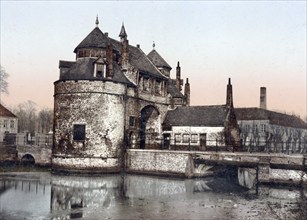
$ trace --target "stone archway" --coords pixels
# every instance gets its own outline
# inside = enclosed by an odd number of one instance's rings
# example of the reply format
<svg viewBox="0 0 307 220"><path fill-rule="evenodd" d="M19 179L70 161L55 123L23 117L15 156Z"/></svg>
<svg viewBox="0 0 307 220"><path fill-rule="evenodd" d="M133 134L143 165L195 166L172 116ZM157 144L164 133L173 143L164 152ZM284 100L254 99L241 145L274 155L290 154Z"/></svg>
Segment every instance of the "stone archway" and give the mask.
<svg viewBox="0 0 307 220"><path fill-rule="evenodd" d="M151 148L157 148L158 143L156 141L156 137L159 136L160 128L160 114L157 108L152 105L149 105L144 107L141 111L140 124L140 130L139 134L140 140L140 149Z"/></svg>
<svg viewBox="0 0 307 220"><path fill-rule="evenodd" d="M33 165L35 164L35 160L33 156L30 154L25 154L21 159L21 163L24 165Z"/></svg>

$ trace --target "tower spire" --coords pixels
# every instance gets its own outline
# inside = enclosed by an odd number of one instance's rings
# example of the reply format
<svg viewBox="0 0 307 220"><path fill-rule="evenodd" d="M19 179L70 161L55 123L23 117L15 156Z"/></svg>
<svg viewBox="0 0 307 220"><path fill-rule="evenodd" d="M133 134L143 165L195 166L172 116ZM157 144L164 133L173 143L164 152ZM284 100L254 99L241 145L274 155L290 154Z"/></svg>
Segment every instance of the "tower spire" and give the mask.
<svg viewBox="0 0 307 220"><path fill-rule="evenodd" d="M98 15L97 13L95 24L96 24L96 26L97 28L99 24Z"/></svg>
<svg viewBox="0 0 307 220"><path fill-rule="evenodd" d="M153 40L153 44L152 47L153 45L153 50L155 50L155 42Z"/></svg>
<svg viewBox="0 0 307 220"><path fill-rule="evenodd" d="M232 91L231 78L229 78L228 81L227 89L226 94L226 105L229 107L233 108L233 96Z"/></svg>
<svg viewBox="0 0 307 220"><path fill-rule="evenodd" d="M121 40L122 41L127 39L127 34L125 30L124 23L123 21L122 25L119 36Z"/></svg>

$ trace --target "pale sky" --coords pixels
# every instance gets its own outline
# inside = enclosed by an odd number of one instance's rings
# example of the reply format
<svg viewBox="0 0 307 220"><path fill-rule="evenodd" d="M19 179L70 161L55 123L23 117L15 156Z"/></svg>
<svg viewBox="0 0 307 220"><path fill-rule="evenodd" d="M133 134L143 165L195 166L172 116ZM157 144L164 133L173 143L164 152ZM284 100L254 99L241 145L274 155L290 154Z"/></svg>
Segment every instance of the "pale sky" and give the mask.
<svg viewBox="0 0 307 220"><path fill-rule="evenodd" d="M74 49L94 28L97 13L100 21L100 29L104 32L108 32L110 37L117 39L123 21L127 32L129 43L133 45L140 44L143 51L147 54L152 50L152 44L155 40L156 49L173 68L171 75L174 79L177 61L180 61L183 78L189 78L191 86L191 105L204 105L225 104L226 86L229 76L232 81L235 107L259 107L260 86L267 87L267 107L271 110L299 114L302 118L306 116L306 1L179 1L108 1L1 1L1 64L9 74L9 95L2 95L2 102L9 107L32 99L40 107L53 107L53 82L59 78L58 60L75 61Z"/></svg>

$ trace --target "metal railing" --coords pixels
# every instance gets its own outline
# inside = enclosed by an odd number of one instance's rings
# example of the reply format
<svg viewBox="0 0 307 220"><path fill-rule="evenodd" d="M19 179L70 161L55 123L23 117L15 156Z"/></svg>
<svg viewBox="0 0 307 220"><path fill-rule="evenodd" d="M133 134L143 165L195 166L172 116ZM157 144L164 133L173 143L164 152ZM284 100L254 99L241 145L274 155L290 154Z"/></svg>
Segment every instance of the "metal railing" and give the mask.
<svg viewBox="0 0 307 220"><path fill-rule="evenodd" d="M225 145L224 142L218 139L208 139L204 141L196 140L193 141L189 139L184 141L182 140L179 142L174 139L170 138L166 139L156 138L153 140L145 140L145 149L173 150L175 151L179 150L192 151L233 151L248 152L252 153L254 152L273 153L296 154L307 154L307 141L293 141L289 142L279 141L262 141L243 143L242 140L240 146L236 149L231 145ZM138 148L137 144L137 140L135 148ZM128 148L133 147L128 145Z"/></svg>
<svg viewBox="0 0 307 220"><path fill-rule="evenodd" d="M29 136L28 134L24 133L19 133L17 134L7 134L4 139L4 144L7 145L26 146L33 146L48 147L52 147L53 142L52 135L48 134L37 134L34 136Z"/></svg>

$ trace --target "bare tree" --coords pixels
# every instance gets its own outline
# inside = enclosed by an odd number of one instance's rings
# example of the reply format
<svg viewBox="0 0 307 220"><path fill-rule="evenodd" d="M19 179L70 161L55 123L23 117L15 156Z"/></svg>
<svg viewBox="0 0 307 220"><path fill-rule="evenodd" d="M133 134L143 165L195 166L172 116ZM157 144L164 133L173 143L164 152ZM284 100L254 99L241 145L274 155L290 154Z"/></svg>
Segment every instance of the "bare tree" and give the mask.
<svg viewBox="0 0 307 220"><path fill-rule="evenodd" d="M9 75L1 65L0 68L1 69L0 72L0 103L1 101L1 94L3 93L8 94L8 83L7 78L8 80Z"/></svg>
<svg viewBox="0 0 307 220"><path fill-rule="evenodd" d="M25 102L20 104L15 108L12 110L14 114L18 117L18 132L25 132L27 131L34 135L36 126L36 121L37 117L36 115L37 107L35 102L29 100Z"/></svg>
<svg viewBox="0 0 307 220"><path fill-rule="evenodd" d="M53 118L53 111L51 109L45 108L38 113L38 131L42 133L47 133L52 130Z"/></svg>

